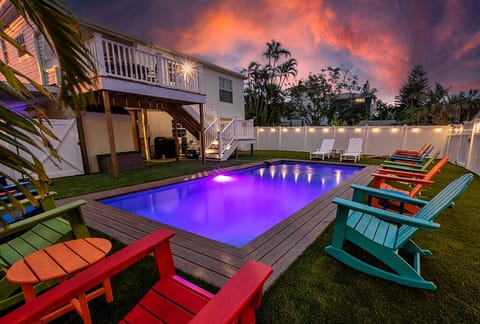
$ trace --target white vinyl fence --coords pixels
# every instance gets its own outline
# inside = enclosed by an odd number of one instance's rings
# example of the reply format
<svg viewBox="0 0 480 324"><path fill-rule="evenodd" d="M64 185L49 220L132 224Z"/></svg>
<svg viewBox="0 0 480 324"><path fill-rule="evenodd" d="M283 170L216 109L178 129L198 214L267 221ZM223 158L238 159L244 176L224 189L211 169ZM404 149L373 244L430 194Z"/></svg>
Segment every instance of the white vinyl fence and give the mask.
<svg viewBox="0 0 480 324"><path fill-rule="evenodd" d="M311 152L321 145L323 139L334 138L334 150L347 149L349 138L360 137L364 139L363 146L364 155L373 156L387 156L397 149L415 150L426 143L432 144L435 151L440 151L439 157L451 154L450 162L460 165L473 172L480 174L480 118L470 122L466 122L460 125L428 126L351 126L285 127L256 127L256 149L265 150L278 150Z"/></svg>
<svg viewBox="0 0 480 324"><path fill-rule="evenodd" d="M425 143L433 144L435 150L440 152L439 158L449 153L451 156L450 161L480 175L480 119L476 119L471 122L466 122L460 125L436 126L390 126L374 127L370 126L354 127L337 127L333 126L317 127L256 127L256 149L265 150L280 150L310 152L321 145L322 139L331 138L335 140L334 149L347 149L349 138L360 137L364 138L363 149L364 155L375 156L388 156L396 149L407 149L416 150ZM44 165L48 175L52 178L84 174L80 149L78 144L79 138L75 120L51 120L53 131L61 140L52 142L61 157L60 163L53 159L42 152L34 150ZM2 170L6 173L18 178L23 176L8 170Z"/></svg>
<svg viewBox="0 0 480 324"><path fill-rule="evenodd" d="M36 156L44 166L47 173L50 178L55 178L69 176L80 175L84 174L81 152L79 145L79 138L77 126L75 119L50 119L51 127L49 127L56 135L59 141L51 140L53 147L57 150L60 160L50 156L48 150L42 151L32 147L29 148ZM0 166L3 172L17 179L22 178L24 175L10 169L3 169L5 166ZM9 149L14 150L13 146Z"/></svg>

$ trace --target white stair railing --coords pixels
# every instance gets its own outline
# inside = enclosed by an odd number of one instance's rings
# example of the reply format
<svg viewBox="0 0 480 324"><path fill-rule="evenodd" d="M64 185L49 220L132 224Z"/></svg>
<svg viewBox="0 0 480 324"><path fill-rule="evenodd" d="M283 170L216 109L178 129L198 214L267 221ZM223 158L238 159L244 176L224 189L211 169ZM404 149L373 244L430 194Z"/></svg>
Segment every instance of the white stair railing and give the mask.
<svg viewBox="0 0 480 324"><path fill-rule="evenodd" d="M237 128L237 126L236 119L234 118L223 127L221 131L218 132L218 149L219 159L222 160L224 155L226 151L228 151L233 142L236 140Z"/></svg>

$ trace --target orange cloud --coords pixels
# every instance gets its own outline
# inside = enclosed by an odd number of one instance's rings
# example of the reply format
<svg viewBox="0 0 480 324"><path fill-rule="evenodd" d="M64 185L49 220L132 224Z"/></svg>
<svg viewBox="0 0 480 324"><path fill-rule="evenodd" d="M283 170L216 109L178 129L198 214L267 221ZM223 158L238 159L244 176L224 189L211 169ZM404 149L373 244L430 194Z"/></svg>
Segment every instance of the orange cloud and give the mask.
<svg viewBox="0 0 480 324"><path fill-rule="evenodd" d="M230 68L246 67L252 61L265 62L261 56L266 47L266 43L274 39L282 43L283 47L291 51L292 55L298 62L298 78L304 78L310 73L320 73L322 68L334 65L352 64L354 74L361 73L361 83L368 79L372 86L386 92L386 96L393 97L406 80L413 65L411 54L411 43L393 23L391 17L382 14L390 5L379 2L369 6L363 6L362 10L368 10L372 7L378 11L378 19L372 19L370 12L354 10L348 11L336 7L337 3L333 2L296 0L286 1L265 0L257 2L254 6L241 2L229 0L206 6L202 12L197 12L187 28L155 30L154 35L159 43L166 39L177 50L195 56L207 57L215 63ZM477 47L480 40L480 33L457 51L458 56ZM448 38L452 30L448 30L442 37ZM419 30L424 30L425 26L418 26ZM427 22L417 22L421 25Z"/></svg>

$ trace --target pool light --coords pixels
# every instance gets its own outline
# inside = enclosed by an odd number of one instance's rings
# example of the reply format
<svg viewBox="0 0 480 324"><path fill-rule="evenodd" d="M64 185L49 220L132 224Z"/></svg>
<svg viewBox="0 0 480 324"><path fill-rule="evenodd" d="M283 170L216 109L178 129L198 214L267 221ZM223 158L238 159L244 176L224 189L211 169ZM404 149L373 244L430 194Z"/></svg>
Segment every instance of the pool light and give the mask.
<svg viewBox="0 0 480 324"><path fill-rule="evenodd" d="M219 175L215 177L214 176L214 181L222 183L229 182L233 180L234 179L230 176L223 175Z"/></svg>

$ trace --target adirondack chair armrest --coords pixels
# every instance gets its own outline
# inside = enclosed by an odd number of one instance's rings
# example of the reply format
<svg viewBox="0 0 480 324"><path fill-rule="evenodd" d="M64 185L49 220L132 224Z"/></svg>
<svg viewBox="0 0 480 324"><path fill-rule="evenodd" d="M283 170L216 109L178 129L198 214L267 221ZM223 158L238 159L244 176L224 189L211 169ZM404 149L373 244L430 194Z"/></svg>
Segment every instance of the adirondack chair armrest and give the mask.
<svg viewBox="0 0 480 324"><path fill-rule="evenodd" d="M39 214L20 221L19 222L15 222L4 227L0 232L0 238L28 229L38 224L50 219L64 215L71 211L79 208L87 202L83 200L78 200L73 202L45 211Z"/></svg>
<svg viewBox="0 0 480 324"><path fill-rule="evenodd" d="M62 306L68 301L95 287L104 281L129 267L147 256L154 250L161 247L169 246L168 240L175 235L173 232L166 229L161 229L147 236L120 250L72 277L61 284L47 291L31 302L21 306L0 319L0 323L30 323L38 320L45 315Z"/></svg>
<svg viewBox="0 0 480 324"><path fill-rule="evenodd" d="M412 167L404 165L388 164L380 164L381 167L386 169L404 171L411 171L418 173L422 173L424 174L428 172L429 170L425 168L415 168L412 170Z"/></svg>
<svg viewBox="0 0 480 324"><path fill-rule="evenodd" d="M384 164L381 164L381 166L385 165L390 166L402 166L414 169L419 168L417 169L422 169L424 166L425 165L420 163L414 162L406 162L398 161L384 160Z"/></svg>
<svg viewBox="0 0 480 324"><path fill-rule="evenodd" d="M413 226L418 228L422 228L428 230L434 230L439 228L440 224L428 221L422 219L418 219L414 217L406 216L381 209L373 207L349 200L337 197L332 200L333 204L334 203L350 210L354 210L391 222Z"/></svg>
<svg viewBox="0 0 480 324"><path fill-rule="evenodd" d="M198 314L193 319L190 323L210 323L214 322L223 323L236 323L238 318L251 318L255 309L259 307L263 292L263 286L265 282L272 273L272 268L257 261L249 260L220 290ZM237 322L251 322L241 320Z"/></svg>
<svg viewBox="0 0 480 324"><path fill-rule="evenodd" d="M375 188L356 184L352 184L351 186L354 190L353 196L352 200L356 202L361 202L362 198L366 195L368 196L372 196L377 198L391 200L396 201L402 203L414 205L421 207L425 206L429 202L427 201L418 199L409 197L409 196L391 191L379 189Z"/></svg>
<svg viewBox="0 0 480 324"><path fill-rule="evenodd" d="M404 161L408 161L420 163L424 161L425 159L425 157L424 156L420 157L400 156L391 156L391 160L395 161L397 160Z"/></svg>
<svg viewBox="0 0 480 324"><path fill-rule="evenodd" d="M414 171L394 170L390 169L386 169L380 168L382 169L378 169L376 173L373 174L378 174L387 175L385 174L400 176L398 177L418 178L423 178L426 174Z"/></svg>
<svg viewBox="0 0 480 324"><path fill-rule="evenodd" d="M410 178L392 175L386 174L381 174L376 173L372 174L373 177L378 179L391 180L400 182L404 182L414 184L422 184L429 185L433 184L433 181L420 179L416 178Z"/></svg>

